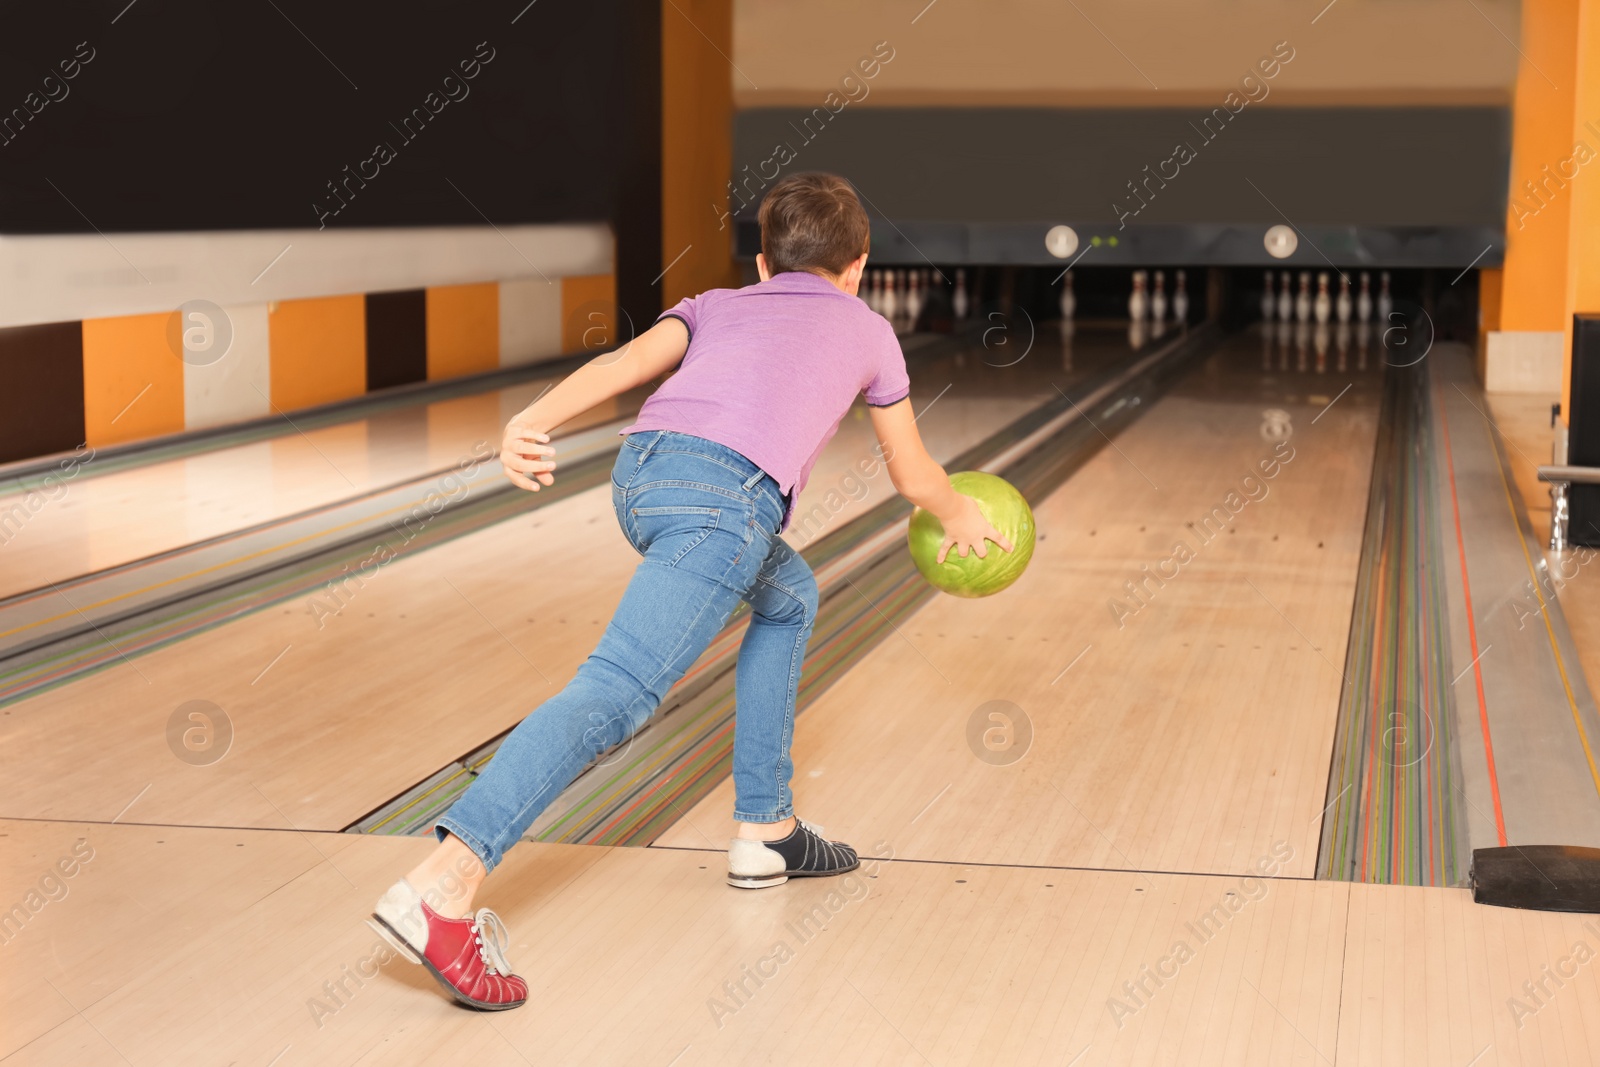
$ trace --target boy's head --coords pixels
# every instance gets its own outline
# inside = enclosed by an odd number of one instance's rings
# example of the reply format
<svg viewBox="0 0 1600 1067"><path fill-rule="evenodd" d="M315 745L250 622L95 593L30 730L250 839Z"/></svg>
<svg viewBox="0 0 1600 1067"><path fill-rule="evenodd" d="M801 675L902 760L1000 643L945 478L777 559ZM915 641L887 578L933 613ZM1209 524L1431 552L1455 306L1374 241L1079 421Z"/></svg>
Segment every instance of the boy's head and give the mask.
<svg viewBox="0 0 1600 1067"><path fill-rule="evenodd" d="M870 223L850 182L829 173L797 173L778 182L766 195L759 208L762 252L768 274L773 275L789 271L820 272L837 279L868 250Z"/></svg>

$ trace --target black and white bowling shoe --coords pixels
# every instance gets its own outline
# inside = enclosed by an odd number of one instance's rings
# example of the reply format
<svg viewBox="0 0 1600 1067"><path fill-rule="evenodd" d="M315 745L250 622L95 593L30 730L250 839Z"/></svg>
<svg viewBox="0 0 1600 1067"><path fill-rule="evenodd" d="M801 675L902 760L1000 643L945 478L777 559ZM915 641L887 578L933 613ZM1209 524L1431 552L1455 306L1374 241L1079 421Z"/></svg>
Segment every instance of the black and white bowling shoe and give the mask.
<svg viewBox="0 0 1600 1067"><path fill-rule="evenodd" d="M842 842L828 841L821 836L822 829L797 818L794 830L785 838L774 841L760 841L736 838L730 841L728 884L734 887L756 889L782 884L792 877L834 876L852 871L860 866L859 856L852 847Z"/></svg>

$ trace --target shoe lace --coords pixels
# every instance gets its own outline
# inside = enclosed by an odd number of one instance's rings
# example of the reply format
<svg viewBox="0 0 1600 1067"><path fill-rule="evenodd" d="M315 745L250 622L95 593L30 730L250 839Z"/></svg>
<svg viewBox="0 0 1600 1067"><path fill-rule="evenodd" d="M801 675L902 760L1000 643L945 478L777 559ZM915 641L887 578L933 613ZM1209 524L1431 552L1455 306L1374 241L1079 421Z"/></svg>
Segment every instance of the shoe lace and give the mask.
<svg viewBox="0 0 1600 1067"><path fill-rule="evenodd" d="M473 923L473 930L480 957L489 970L502 976L511 976L512 970L504 952L509 942L509 934L501 918L489 908L481 908L476 913Z"/></svg>
<svg viewBox="0 0 1600 1067"><path fill-rule="evenodd" d="M820 838L823 837L823 828L817 825L800 818L797 815L796 820L799 825L815 836Z"/></svg>

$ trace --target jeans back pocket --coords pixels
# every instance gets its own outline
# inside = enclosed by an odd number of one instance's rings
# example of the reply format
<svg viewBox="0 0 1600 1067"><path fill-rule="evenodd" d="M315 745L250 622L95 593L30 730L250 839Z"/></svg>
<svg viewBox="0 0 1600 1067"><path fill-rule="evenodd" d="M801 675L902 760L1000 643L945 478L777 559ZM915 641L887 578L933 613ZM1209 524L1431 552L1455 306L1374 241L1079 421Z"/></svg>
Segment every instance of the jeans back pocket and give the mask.
<svg viewBox="0 0 1600 1067"><path fill-rule="evenodd" d="M719 528L722 509L715 507L683 505L633 507L628 509L636 537L635 548L644 554L657 556L668 566L674 566Z"/></svg>

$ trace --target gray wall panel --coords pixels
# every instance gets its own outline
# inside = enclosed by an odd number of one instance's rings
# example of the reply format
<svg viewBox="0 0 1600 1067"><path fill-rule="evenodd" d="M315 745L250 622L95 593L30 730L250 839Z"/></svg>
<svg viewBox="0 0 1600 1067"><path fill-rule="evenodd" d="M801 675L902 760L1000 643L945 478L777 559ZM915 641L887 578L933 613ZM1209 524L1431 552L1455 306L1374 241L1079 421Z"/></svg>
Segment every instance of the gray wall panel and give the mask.
<svg viewBox="0 0 1600 1067"><path fill-rule="evenodd" d="M1207 113L1197 109L847 108L823 122L805 109L750 109L735 116L735 186L758 196L761 176L780 170L769 161L780 144L794 155L780 171L825 170L841 173L857 184L876 215L925 223L1079 222L1117 228L1118 212L1138 206L1127 186L1157 172L1182 141L1195 153L1163 187L1151 180L1147 206L1126 220L1131 225L1269 225L1289 219L1298 226L1504 229L1511 117L1503 107L1304 108L1247 106L1208 141L1196 130ZM754 204L736 214L740 221L753 218Z"/></svg>

